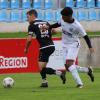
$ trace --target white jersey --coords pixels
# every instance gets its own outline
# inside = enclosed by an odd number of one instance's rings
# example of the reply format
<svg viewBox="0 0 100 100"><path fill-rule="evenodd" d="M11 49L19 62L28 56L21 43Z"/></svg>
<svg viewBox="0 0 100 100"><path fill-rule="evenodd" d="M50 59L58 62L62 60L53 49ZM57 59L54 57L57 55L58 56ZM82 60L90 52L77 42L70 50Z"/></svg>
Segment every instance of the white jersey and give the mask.
<svg viewBox="0 0 100 100"><path fill-rule="evenodd" d="M84 37L86 34L85 30L83 28L79 22L75 19L73 23L69 23L65 22L61 19L61 21L57 23L61 25L62 31L62 43L66 45L67 44L72 44L76 42L78 42L80 45L79 37Z"/></svg>

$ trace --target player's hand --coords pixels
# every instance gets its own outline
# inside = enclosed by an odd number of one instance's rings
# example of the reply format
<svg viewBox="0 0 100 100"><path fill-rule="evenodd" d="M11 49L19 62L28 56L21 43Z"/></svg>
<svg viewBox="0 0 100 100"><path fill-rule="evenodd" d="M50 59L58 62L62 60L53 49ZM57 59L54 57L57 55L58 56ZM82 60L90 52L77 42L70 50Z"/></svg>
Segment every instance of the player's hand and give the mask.
<svg viewBox="0 0 100 100"><path fill-rule="evenodd" d="M28 49L25 48L24 51L25 55L26 54L28 53Z"/></svg>
<svg viewBox="0 0 100 100"><path fill-rule="evenodd" d="M91 54L94 53L94 48L89 48Z"/></svg>
<svg viewBox="0 0 100 100"><path fill-rule="evenodd" d="M51 31L53 33L51 34L56 34L57 32L53 27Z"/></svg>

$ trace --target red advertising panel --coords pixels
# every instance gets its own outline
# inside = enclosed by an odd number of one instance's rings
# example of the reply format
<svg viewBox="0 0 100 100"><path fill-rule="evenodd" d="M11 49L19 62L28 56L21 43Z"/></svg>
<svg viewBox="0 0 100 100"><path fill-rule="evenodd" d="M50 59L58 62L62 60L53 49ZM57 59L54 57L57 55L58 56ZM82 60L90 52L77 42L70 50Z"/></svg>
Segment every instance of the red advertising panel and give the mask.
<svg viewBox="0 0 100 100"><path fill-rule="evenodd" d="M19 72L17 73L24 72L38 72L39 70L37 61L38 59L38 50L39 46L36 40L33 39L32 43L29 49L29 53L26 55L25 56L24 51L26 40L27 39L0 39L0 73L14 73Z"/></svg>
<svg viewBox="0 0 100 100"><path fill-rule="evenodd" d="M26 73L33 72L39 72L38 60L39 50L39 46L36 40L34 39L33 39L31 44L29 48L28 54L26 55L24 54L24 50L26 42L26 39L0 39L0 74L9 73L24 73L28 72ZM50 56L49 63L48 62L47 67L49 67L59 70L65 69L63 61L62 48L61 38L53 38L56 49L54 53ZM77 64L77 61L76 62Z"/></svg>

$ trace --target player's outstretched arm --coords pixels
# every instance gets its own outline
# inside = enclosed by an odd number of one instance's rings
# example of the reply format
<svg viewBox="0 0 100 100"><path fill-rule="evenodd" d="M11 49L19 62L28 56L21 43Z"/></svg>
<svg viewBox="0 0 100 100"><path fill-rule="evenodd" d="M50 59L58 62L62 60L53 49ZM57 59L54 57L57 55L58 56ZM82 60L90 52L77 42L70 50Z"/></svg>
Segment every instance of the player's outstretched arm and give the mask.
<svg viewBox="0 0 100 100"><path fill-rule="evenodd" d="M90 40L87 34L86 36L85 34L84 38L89 48L90 52L90 53L94 53L94 48L93 48Z"/></svg>
<svg viewBox="0 0 100 100"><path fill-rule="evenodd" d="M24 53L27 54L28 53L28 49L30 45L32 40L32 36L30 34L27 38L26 45L25 46Z"/></svg>
<svg viewBox="0 0 100 100"><path fill-rule="evenodd" d="M50 26L51 30L53 28L57 28L61 26L60 24L56 23L52 24Z"/></svg>
<svg viewBox="0 0 100 100"><path fill-rule="evenodd" d="M52 34L57 34L55 33L61 32L55 29L56 28L57 28L61 26L60 24L56 23L52 24L51 23L50 27L52 30Z"/></svg>

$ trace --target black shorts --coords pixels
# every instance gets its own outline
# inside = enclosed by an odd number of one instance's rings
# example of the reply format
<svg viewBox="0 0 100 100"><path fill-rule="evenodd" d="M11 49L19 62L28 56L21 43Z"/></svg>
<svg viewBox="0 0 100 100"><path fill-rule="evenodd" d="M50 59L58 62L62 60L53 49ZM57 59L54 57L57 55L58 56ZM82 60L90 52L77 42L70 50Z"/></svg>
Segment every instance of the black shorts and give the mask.
<svg viewBox="0 0 100 100"><path fill-rule="evenodd" d="M48 47L43 49L40 49L39 57L39 61L44 62L48 62L49 60L50 55L55 51L55 47L53 45L52 47Z"/></svg>

